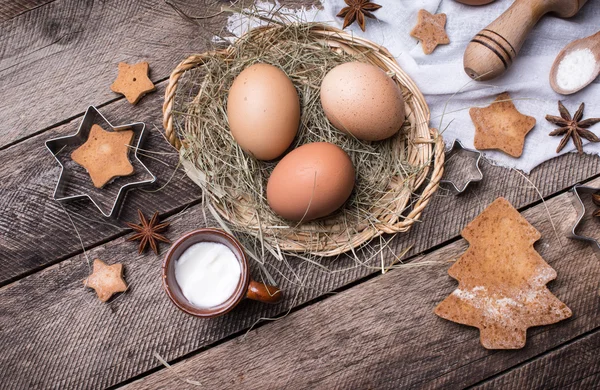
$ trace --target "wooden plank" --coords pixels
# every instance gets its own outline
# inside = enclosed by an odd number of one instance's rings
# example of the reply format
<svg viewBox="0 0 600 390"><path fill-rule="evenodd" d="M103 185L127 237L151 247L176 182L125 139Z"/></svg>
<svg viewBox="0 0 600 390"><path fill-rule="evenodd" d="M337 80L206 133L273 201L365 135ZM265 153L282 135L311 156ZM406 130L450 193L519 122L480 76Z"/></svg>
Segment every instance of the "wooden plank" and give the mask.
<svg viewBox="0 0 600 390"><path fill-rule="evenodd" d="M597 293L600 264L589 245L565 238L565 233L577 215L568 194L563 194L545 203L558 230L559 242L554 233L545 206L540 204L522 213L542 234L542 238L536 245L536 250L558 271L558 279L550 283L549 288L574 311L573 318L554 325L530 329L525 349L514 351L489 351L480 346L478 330L443 320L432 313L435 306L456 288L457 283L447 275L448 263L415 267L420 262L432 261L441 262L458 258L468 246L463 239L425 256L408 268L395 270L293 313L285 318L250 332L243 338L229 341L175 364L172 370L162 370L126 386L127 390L140 389L174 388L182 385L181 377L197 381L205 388L463 388L531 358L600 326L600 298Z"/></svg>
<svg viewBox="0 0 600 390"><path fill-rule="evenodd" d="M152 354L156 352L169 360L203 347L250 326L261 316L273 316L300 302L304 302L320 294L317 290L296 291L280 277L276 278L289 296L283 305L271 306L244 302L230 315L210 320L202 320L185 315L172 305L162 290L160 275L161 259L153 254L137 255L135 246L120 238L87 252L90 259L100 258L110 263L121 262L125 264L125 275L130 290L106 305L98 301L93 292L84 288L82 282L89 272L86 260L83 255L69 259L0 289L0 342L5 351L0 356L0 376L7 387L44 388L101 388L118 383L158 365ZM172 218L172 225L166 236L173 238L205 224L202 207L194 207ZM356 269L344 274L339 274L320 286L328 290L346 279L356 279L361 270ZM293 264L296 272L305 272L300 264ZM257 278L261 275L253 264L253 275ZM299 293L297 302L290 294ZM321 276L314 271L311 276Z"/></svg>
<svg viewBox="0 0 600 390"><path fill-rule="evenodd" d="M104 103L121 96L111 91L109 87L116 77L118 61L133 63L144 60L150 63L152 80L157 80L166 78L177 63L193 52L204 51L208 46L212 35L209 31L209 24L204 28L184 20L162 0L130 1L96 1L58 0L12 19L0 25L0 35L3 54L0 58L0 92L11 99L4 99L0 105L0 117L5 118L0 126L0 146L8 144L37 132L65 119L79 115L84 112L87 105ZM204 2L182 2L190 13L205 14L209 10ZM220 21L212 27L222 26L225 16L219 15Z"/></svg>
<svg viewBox="0 0 600 390"><path fill-rule="evenodd" d="M43 146L43 141L57 135L62 135L74 132L81 119L77 118L47 134L37 136L0 152L0 162L11 173L0 185L1 193L0 204L7 217L0 219L0 231L5 232L5 236L0 242L0 285L65 258L80 250L79 241L61 209L50 198L58 168ZM433 204L423 217L427 224L422 224L403 239L403 244L415 244L414 254L456 236L462 226L478 212L478 205L499 195L507 196L517 207L522 207L537 199L538 195L519 174L486 165L484 182L465 195L456 198L444 193L438 193L443 199L435 199ZM561 158L534 171L531 179L546 196L598 173L600 163L597 157L569 155ZM132 219L135 208L141 206L148 210L157 209L166 214L184 206L198 194L188 181L153 196L137 192L131 195L123 220ZM159 91L144 98L139 106L131 107L122 99L107 105L102 110L115 121L142 120L160 129L160 107L164 83L160 83ZM84 218L76 218L75 223L80 228L85 246L93 246L124 233L123 228L88 221ZM21 115L26 121L32 117L29 113L30 104L40 106L39 102L21 101L20 112L28 111L28 115ZM79 203L72 211L95 216L94 210ZM51 104L41 104L46 107L58 108L66 102L61 99L53 99ZM79 85L81 80L63 79L63 86ZM43 245L38 245L34 240L24 239L32 236L44 238ZM151 140L148 149L163 142L156 136L156 142ZM65 1L61 1L40 8L57 7ZM501 190L494 188L494 183L506 183ZM62 7L48 11L36 10L51 15ZM162 165L157 165L160 174L167 173ZM181 7L192 13L194 7L187 8L184 3ZM69 53L62 53L59 57L64 59ZM79 99L78 103L85 103L89 99ZM102 79L94 78L95 82L101 84ZM118 30L110 34L123 33ZM131 23L138 23L136 17Z"/></svg>
<svg viewBox="0 0 600 390"><path fill-rule="evenodd" d="M51 198L60 168L44 146L44 141L56 136L75 133L81 119L77 118L53 130L33 137L0 152L0 164L9 172L0 183L0 209L4 210L4 217L0 219L0 232L4 233L0 241L0 285L77 253L81 250L81 244L62 208ZM482 167L485 176L483 182L475 185L464 195L456 196L440 189L421 219L426 223L420 223L394 243L396 247L415 245L412 254L418 253L457 236L463 226L481 210L481 206L490 202L498 196L505 196L517 207L524 207L539 199L539 195L523 176L516 172L492 166L484 162ZM595 156L568 154L543 165L528 177L540 190L543 195L547 196L588 178L600 170L600 159ZM148 213L158 210L167 215L200 197L200 190L179 172L165 189L157 193L134 191L128 196L121 220L135 220L135 209L141 208ZM145 148L154 151L170 151L169 146L158 133L161 126L161 106L165 82L158 84L158 91L147 96L135 107L122 99L101 108L111 122L118 123L145 121L151 131L151 136ZM94 246L124 233L123 223L108 224L86 201L65 206L74 214L74 221L80 232L86 247ZM164 184L170 177L176 163L176 158L168 158L171 168L152 160L145 160Z"/></svg>
<svg viewBox="0 0 600 390"><path fill-rule="evenodd" d="M0 148L48 128L65 119L81 115L89 104L105 103L122 96L111 91L109 87L116 77L118 61L130 62L149 61L151 70L150 75L153 81L165 79L179 62L191 54L202 52L209 48L214 35L221 32L227 17L225 13L206 20L198 20L196 24L185 20L163 0L125 1L120 0L98 1L57 0L0 24L0 95L8 97L0 101ZM220 9L221 4L230 4L225 0L210 1L172 0L189 15L204 16L213 14ZM307 0L289 1L285 4L307 4Z"/></svg>
<svg viewBox="0 0 600 390"><path fill-rule="evenodd" d="M39 267L56 261L56 259L62 258L70 253L77 248L77 239L66 223L58 229L48 231L43 229L53 229L54 224L58 222L66 222L56 216L56 212L50 212L44 213L45 208L33 208L32 203L20 208L20 211L24 211L24 216L50 216L50 218L41 220L39 228L36 232L43 232L43 245L48 241L56 241L55 247L49 247L42 253L37 253L33 258L32 263L23 268L27 272ZM438 216L429 214L425 216L428 223L421 226L413 231L407 240L419 240L419 242L428 242L424 245L417 246L422 249L434 245L433 242L422 241L422 237L426 234L431 233L430 226L437 222L449 222L453 224L451 229L445 228L448 231L444 231L441 236L433 235L433 238L442 240L445 237L451 237L455 234L454 230L459 229L461 221L467 219L469 213L476 213L478 209L474 202L480 194L476 193L469 196L460 198L459 203L463 205L461 209L456 209L452 206L454 201L448 201L443 207L436 209L442 211L442 215ZM577 173L574 177L571 174L565 175L559 183L572 183L573 180L582 180L576 178L585 178L597 171L597 159L585 157L582 161L574 156L571 156L570 164L559 166L549 170L550 174L556 172L560 173L565 170L573 169ZM90 245L96 245L97 243L105 241L119 234L122 234L122 230L116 229L114 233L103 230L103 224L96 226L83 218L80 220L76 220L77 225L81 222L84 224L84 234L87 234L87 238L86 243ZM512 188L514 191L513 195L518 199L523 197L529 200L522 200L525 204L535 197L536 193L532 190L524 191L522 187L526 182L518 178L517 174L509 174L514 176L518 179L509 181L509 186L515 186L518 188ZM317 283L319 287L325 289L334 288L369 272L362 272L351 273L348 277L341 280L328 279L323 277ZM32 187L28 190L32 192L39 191L37 199L42 198L42 204L47 207L46 203L50 200L46 198L51 192L51 188L40 188L33 183ZM20 225L15 221L16 219L12 221L12 225L18 225L18 229L13 229L13 226L8 229L14 234L18 234L27 229L31 229L31 225L25 224ZM26 155L29 152L30 148L15 149L9 148L11 157L21 156L24 151ZM131 205L137 204L151 207L153 203L147 203L146 195L140 193L140 199L136 202ZM183 188L176 188L173 197L178 201L177 196L181 193L186 194L191 187L187 187L183 186ZM164 206L166 202L162 195L158 195L158 199L150 200L160 207ZM546 182L543 187L543 190L556 190L555 186ZM488 176L490 180L502 180L507 177L503 175L494 176ZM56 240L51 233L56 233L61 234L61 240ZM12 162L11 166L16 165L15 161L19 161L12 158L5 161L9 163ZM456 217L461 211L466 211L467 216ZM19 108L29 108L28 102L24 102ZM67 246L71 242L71 249L67 251L63 251L63 247ZM31 138L37 141L43 141L47 137ZM403 245L405 241L399 242L396 241L395 247ZM174 206L171 210L167 208L165 212L169 213L176 208ZM110 119L121 118L120 114L112 118L108 115ZM87 212L88 209L82 207L81 212ZM139 119L124 115L123 118ZM180 206L182 206L188 201L182 200ZM21 235L21 241L30 241L25 239ZM71 83L76 84L81 80L76 80ZM493 193L490 193L484 197L493 196ZM24 255L28 255L29 251L24 251ZM60 233L61 229L63 231L67 230L66 233ZM23 168L22 172L30 172ZM134 206L129 210L133 213ZM39 172L39 168L33 171L34 172ZM214 339L219 339L217 334ZM31 241L33 243L41 241ZM30 164L28 168L33 167ZM575 172L566 172L570 174ZM10 253L10 251L1 253ZM543 178L543 174L539 176ZM554 182L553 178L550 182ZM49 187L53 187L52 183ZM439 228L437 230L445 230ZM3 165L8 167L8 164ZM58 250L58 255L55 254ZM114 111L118 113L120 111ZM132 201L130 197L129 201ZM18 273L24 270L16 272ZM522 195L524 193L527 195ZM61 241L63 239L66 241ZM57 283L57 281L52 283Z"/></svg>
<svg viewBox="0 0 600 390"><path fill-rule="evenodd" d="M504 374L475 387L480 390L509 388L518 389L543 389L558 388L562 389L573 388L586 389L600 388L600 329L589 335L546 354L537 359L516 368Z"/></svg>
<svg viewBox="0 0 600 390"><path fill-rule="evenodd" d="M59 205L50 199L59 169L42 144L46 139L75 132L80 121L79 116L52 131L35 136L23 143L0 150L0 160L8 173L0 185L0 204L5 214L0 220L0 229L3 233L0 243L0 285L72 255L80 250L80 242ZM90 61L93 66L113 66L86 55L86 50L99 50L95 44L96 35L105 35L111 45L124 49L121 43L128 41L129 30L123 28L111 29L111 24L123 16L97 26L102 31L79 38L58 55L53 51L41 53L35 44L33 35L40 33L40 28L32 28L32 20L42 24L54 20L70 27L70 18L79 20L80 16L69 14L85 11L79 3L62 1L40 7L32 13L0 25L8 34L0 33L0 69L9 62L15 62L32 50L40 56L34 63L46 63L45 72L62 71L71 56L77 56L76 61ZM0 135L20 138L19 131L26 131L28 136L42 128L34 126L9 127L10 120L33 121L48 112L61 112L65 107L77 116L92 102L99 103L92 93L86 96L74 96L71 101L61 91L75 89L90 92L95 90L88 84L103 85L108 92L109 76L103 78L86 71L90 78L83 80L73 77L59 77L53 73L48 80L33 75L29 67L11 65L10 70L0 71L0 81L5 78L11 82L23 82L16 91L7 89L5 95L11 97L0 102L0 114L4 108L10 112L0 126L8 126ZM122 220L132 220L135 216L135 209L140 206L150 213L154 208L168 214L198 198L200 191L188 180L181 182L181 175L177 175L175 185L151 196L138 192L131 194ZM121 98L102 109L112 121L142 120L155 130L162 128L160 115L165 83L160 83L158 91L143 99L139 106L131 107ZM100 218L94 209L82 202L68 209L84 216L75 216L75 223L81 230L83 241L86 246L92 246L123 233L122 223L108 224ZM211 36L212 27L224 22L217 20L196 25L182 21L180 17L171 15L173 27L157 29L163 33L175 34L180 40L188 37L177 29L184 25L194 25L194 41L186 40L188 45L193 45L194 51L202 51ZM156 59L169 64L164 66L166 76L176 62L185 56L185 51L176 56L173 51L173 56L157 55ZM187 12L202 15L212 10L198 6L198 2L178 3ZM151 168L159 175L162 183L168 181L171 171L160 164L151 164ZM155 131L147 144L147 149L167 148ZM111 4L104 2L96 12L118 13L127 4L118 1L118 7L106 9ZM149 24L155 28L161 24L144 23L145 19L138 17L128 20L128 24L141 24L138 29L145 31ZM142 40L147 47L139 52L155 52L156 41ZM52 98L44 101L38 98L42 94L53 94ZM19 99L20 92L27 93L32 97ZM139 6L152 8L150 3L146 2ZM33 237L43 238L41 246ZM0 91L9 84L0 82ZM49 66L48 61L59 62ZM79 50L79 46L86 46L85 50ZM67 118L57 116L61 122ZM308 3L304 0L292 3ZM14 48L15 56L9 54ZM84 8L93 3L87 2Z"/></svg>
<svg viewBox="0 0 600 390"><path fill-rule="evenodd" d="M90 383L92 388L120 382L158 365L147 349L159 345L147 340L147 327L155 311L168 313L177 317L152 333L153 337L157 334L168 333L173 329L183 329L203 336L197 339L178 335L174 340L164 335L157 338L163 347L154 349L170 361L248 327L260 316L274 315L369 274L372 270L360 268L334 276L313 272L308 280L315 291L303 291L296 301L289 301L283 306L267 309L254 305L221 321L205 324L173 313L160 291L156 278L159 259L152 255L149 269L147 259L136 256L134 246L119 239L96 249L93 253L106 253L109 259L126 262L128 275L134 275L134 287L142 290L142 317L129 318L130 313L137 310L137 303L127 308L121 317L113 321L106 312L74 314L73 311L95 303L90 293L81 298L80 283L88 272L80 255L5 288L13 296L39 292L31 300L18 302L17 307L36 307L55 322L54 317L61 317L61 307L69 308L64 315L79 322L73 330L76 339L84 339L88 347L95 336L84 332L87 316L100 323L92 329L103 337L131 340L118 347L117 358L128 362L113 371L110 367L118 362L109 354L97 358L104 362L93 361L97 368L88 367L80 374L61 370L66 361L59 359L56 364L46 361L48 357L32 356L27 358L48 367L42 373L63 384ZM78 248L78 240L58 206L50 199L57 166L43 145L43 137L36 137L0 152L2 164L16 169L3 183L11 183L8 192L1 193L0 200L13 199L3 206L7 219L0 219L5 225L3 240L11 233L13 241L29 247L18 255L2 245L0 260L10 255L12 262L3 263L5 270L25 258L33 261L24 268L47 264L61 254ZM424 223L417 224L410 234L398 236L389 247L396 253L409 244L416 244L414 251L421 251L454 237L467 220L476 214L497 195L505 195L519 203L535 201L536 194L519 174L484 164L485 181L464 196L456 197L440 192L423 218ZM51 341L58 326L69 328L70 322L62 320L48 329L40 329L40 320L25 313L16 316L5 308L13 304L14 299L1 299L4 314L0 323L3 331L9 329L4 324L10 323L26 332L27 336L40 333L34 340L49 339L42 343L43 351L58 351L74 361L80 361L83 355L78 346L62 339ZM193 185L187 186L183 184L170 184L168 195L137 193L127 200L128 219L133 219L135 207L141 206L147 212L155 208L167 213L189 201L181 197L193 191L195 198L199 192ZM552 182L543 180L550 172L566 172L556 184L563 185L579 175L587 177L595 170L596 158L567 155L531 175L533 180L540 183L543 192L553 190ZM143 99L139 108L133 108L121 100L102 109L113 123L119 123L137 119L136 110L141 108L152 120L146 120L150 127L161 125L155 101L162 91ZM91 245L111 239L113 232L89 214L74 218L85 241ZM201 207L190 208L190 215L182 219L180 228L168 233L172 239L182 232L203 225ZM75 121L47 136L73 133L79 121ZM166 145L157 134L149 149L161 149ZM44 174L49 165L56 170L37 183L31 179ZM32 150L34 158L24 164L17 158ZM120 325L129 329L125 335L115 335L116 330L106 331ZM36 224L20 223L40 215L45 216ZM41 385L46 378L25 374L31 380ZM128 320L141 322L133 330L126 327ZM88 212L89 208L75 205L70 210ZM298 291L283 283L284 288L293 295ZM507 184L500 190L494 187L503 180ZM17 344L7 355L25 346ZM14 200L20 197L27 200L23 205ZM117 311L120 304L115 302L110 307ZM104 306L91 306L96 310L103 310ZM141 361L131 356L143 354ZM114 234L123 234L120 226ZM392 253L385 256L389 263ZM29 231L28 239L21 238ZM344 258L342 265L351 262ZM169 176L162 174L163 182ZM140 344L136 349L131 346L136 343Z"/></svg>
<svg viewBox="0 0 600 390"><path fill-rule="evenodd" d="M592 389L597 389L600 385L600 373L597 373L589 377L585 378L578 382L576 382L566 387L565 390L569 390Z"/></svg>
<svg viewBox="0 0 600 390"><path fill-rule="evenodd" d="M0 152L0 163L9 172L0 183L0 207L4 212L4 218L0 218L0 231L4 233L0 243L0 284L60 260L80 250L80 242L60 205L51 198L60 168L45 148L44 141L55 136L75 133L81 119L76 119L54 130L34 137ZM458 235L462 227L480 211L482 206L503 195L519 208L537 200L539 195L521 174L483 163L484 180L462 196L454 196L442 189L437 193L421 219L426 223L419 223L407 234L403 235L395 245L400 246L414 245L413 253L418 253ZM600 168L598 157L567 154L536 169L529 178L545 197L596 174ZM136 207L149 213L156 209L167 214L198 198L201 192L189 180L178 173L165 189L157 193L132 192L127 199L121 220L134 220ZM147 123L151 136L145 148L154 151L170 151L169 147L157 132L161 127L160 106L164 83L161 83L157 92L146 97L134 108L123 99L102 108L108 119L115 123L141 120ZM76 225L87 248L124 233L123 224L116 223L117 227L108 225L86 201L65 206L73 213ZM160 183L165 183L172 174L176 161L170 157L171 167L146 159L150 167L160 178ZM41 246L34 238L42 238ZM495 183L505 183L499 188Z"/></svg>
<svg viewBox="0 0 600 390"><path fill-rule="evenodd" d="M160 261L154 255L137 256L134 248L121 238L91 250L88 257L124 263L131 290L107 305L99 302L80 284L89 271L84 257L78 256L23 279L0 290L0 326L3 330L0 341L6 347L0 358L0 374L7 384L24 387L97 388L116 384L159 365L153 355L154 351L168 360L176 359L250 326L260 317L275 315L318 296L327 290L371 272L362 268L325 276L315 271L308 273L299 262L290 261L296 272L309 275L309 282L320 289L299 289L278 277L289 298L281 305L268 307L246 301L228 316L210 320L200 320L182 314L168 301L160 286ZM485 361L502 355L484 351L478 344L476 332L440 319L431 314L434 305L453 289L455 284L446 274L447 265L395 271L347 291L296 313L285 319L251 333L245 343L226 343L194 358L190 362L199 358L219 362L220 353L240 359L246 356L266 356L261 348L280 353L271 360L281 367L299 367L297 359L308 364L302 372L314 372L314 377L328 368L327 362L360 368L357 359L389 371L387 362L407 362L399 376L409 381L422 382L428 377L441 375L440 367L447 367L446 376L455 373L455 378L471 377L472 372L457 372L465 361L457 356L484 362L487 371L520 361L597 326L599 305L590 296L590 278L598 273L599 262L588 260L592 253L586 245L562 238L563 250L559 252L542 204L525 214L545 236L538 246L540 253L559 271L560 279L550 287L576 312L573 319L557 325L534 330L528 347L523 351L512 353L501 361ZM562 232L574 218L575 212L566 193L547 203L558 228ZM201 207L194 207L175 217L169 238L204 224ZM423 260L443 260L456 258L467 246L460 241L426 256ZM361 354L362 348L376 342L382 350L373 349L368 358ZM355 372L355 379L374 369L370 365ZM342 267L349 264L342 259L323 263ZM323 365L322 369L310 366L309 361L318 357L316 365ZM247 350L257 349L259 354L246 354ZM390 336L399 342L395 348ZM21 310L32 306L36 310ZM256 366L256 360L246 363ZM324 340L325 346L314 339Z"/></svg>
<svg viewBox="0 0 600 390"><path fill-rule="evenodd" d="M0 209L4 210L0 223L0 279L2 283L74 254L81 252L81 243L60 203L51 198L60 172L60 167L46 148L44 142L51 138L75 133L81 120L77 119L50 131L34 137L0 152L0 162L4 172L0 187ZM136 221L138 207L148 215L157 210L166 215L197 199L201 193L200 189L185 176L181 168L169 182L177 167L178 154L159 133L161 123L160 106L164 85L160 85L158 91L142 100L135 108L124 99L99 109L114 126L142 120L146 123L149 136L142 148L153 152L139 157L158 178L156 187L145 189L152 191L170 182L165 188L157 192L145 192L140 189L133 190L126 197L120 221L112 221L105 218L87 200L67 203L65 207L79 230L84 244L89 247L124 233L127 229L122 221Z"/></svg>
<svg viewBox="0 0 600 390"><path fill-rule="evenodd" d="M0 2L0 22L5 21L48 3L49 3L55 0L4 0Z"/></svg>

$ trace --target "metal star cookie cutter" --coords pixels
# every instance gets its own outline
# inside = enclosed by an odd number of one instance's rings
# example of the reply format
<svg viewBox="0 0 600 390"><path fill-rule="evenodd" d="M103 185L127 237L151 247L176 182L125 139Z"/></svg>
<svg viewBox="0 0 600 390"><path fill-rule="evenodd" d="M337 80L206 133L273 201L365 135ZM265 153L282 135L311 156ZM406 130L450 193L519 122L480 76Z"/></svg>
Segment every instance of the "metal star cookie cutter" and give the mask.
<svg viewBox="0 0 600 390"><path fill-rule="evenodd" d="M154 183L157 179L154 175L138 157L138 149L145 139L145 123L139 122L118 126L112 126L104 116L93 106L89 106L76 133L72 135L60 137L45 141L46 148L51 152L61 168L59 178L54 191L53 198L58 201L65 201L86 198L88 198L94 205L105 217L112 218L116 217L126 194L130 189ZM65 147L70 146L81 145L88 139L91 128L95 123L106 129L110 128L114 131L133 130L135 138L139 133L137 143L135 146L133 155L135 159L152 178L136 181L122 185L119 189L110 210L105 210L100 203L95 200L89 193L84 193L72 195L67 194L65 190L69 181L74 175L70 170L65 170L65 165L57 156Z"/></svg>
<svg viewBox="0 0 600 390"><path fill-rule="evenodd" d="M600 254L600 243L596 239L582 235L577 233L578 228L582 225L586 216L586 205L581 195L584 194L594 194L600 192L600 188L589 187L577 184L573 188L571 191L574 195L572 199L574 206L577 210L577 219L572 229L569 233L570 238L579 240L591 243L593 248L597 254Z"/></svg>
<svg viewBox="0 0 600 390"><path fill-rule="evenodd" d="M480 182L483 178L483 174L479 166L480 161L482 156L481 152L466 148L462 144L459 139L455 139L450 150L447 151L445 156L446 166L452 164L452 158L462 154L466 156L473 163L469 166L462 165L461 167L463 172L467 171L470 175L462 186L460 186L452 180L448 179L442 179L441 182L450 184L458 194L463 193L471 182ZM449 172L447 168L445 172Z"/></svg>

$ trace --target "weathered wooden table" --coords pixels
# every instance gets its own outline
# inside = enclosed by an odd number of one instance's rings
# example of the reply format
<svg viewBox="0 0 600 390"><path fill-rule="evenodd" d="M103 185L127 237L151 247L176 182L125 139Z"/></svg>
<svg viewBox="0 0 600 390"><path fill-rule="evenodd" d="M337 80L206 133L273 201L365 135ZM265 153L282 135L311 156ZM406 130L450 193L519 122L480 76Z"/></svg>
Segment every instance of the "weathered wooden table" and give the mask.
<svg viewBox="0 0 600 390"><path fill-rule="evenodd" d="M419 223L408 233L392 239L389 257L412 244L405 262L435 261L426 267L396 269L385 274L362 266L343 273L304 272L313 288L302 289L284 279L279 281L288 298L276 307L246 301L227 316L206 321L182 314L167 300L160 283L161 257L151 254L138 255L135 246L124 241L130 232L121 221L135 221L137 207L148 214L156 210L173 224L167 235L172 239L189 230L205 225L199 190L180 170L165 188L157 192L134 191L129 194L119 222L107 222L87 201L73 202L64 209L51 196L60 169L44 145L46 139L74 133L88 104L96 105L115 124L144 121L151 130L146 150L173 152L161 135L161 108L166 81L172 68L187 55L206 50L214 33L224 27L226 15L189 22L161 0L128 1L4 0L0 2L0 210L0 388L194 388L273 388L591 388L600 386L600 262L589 245L565 237L577 214L568 191L578 181L600 186L600 158L569 154L543 164L528 177L483 162L484 180L459 197L439 190ZM457 283L447 275L448 262L458 257L468 246L459 234L462 228L498 196L506 196L543 235L535 248L558 271L559 279L549 284L550 289L573 310L573 317L558 324L529 330L527 346L519 351L488 351L480 346L477 330L443 320L432 314L433 307L453 290ZM106 305L81 284L89 272L86 257L124 263L130 290ZM134 106L109 90L119 61L132 63L142 60L151 63L151 77L159 89ZM147 157L143 160L157 174L160 184L166 184L173 172L178 156L161 155L167 166ZM206 7L203 1L188 0L176 2L191 15L210 15L220 6ZM65 212L69 213L81 236L77 235ZM553 220L560 240L555 237L549 217ZM273 322L258 319L285 317ZM172 365L167 369L160 358Z"/></svg>

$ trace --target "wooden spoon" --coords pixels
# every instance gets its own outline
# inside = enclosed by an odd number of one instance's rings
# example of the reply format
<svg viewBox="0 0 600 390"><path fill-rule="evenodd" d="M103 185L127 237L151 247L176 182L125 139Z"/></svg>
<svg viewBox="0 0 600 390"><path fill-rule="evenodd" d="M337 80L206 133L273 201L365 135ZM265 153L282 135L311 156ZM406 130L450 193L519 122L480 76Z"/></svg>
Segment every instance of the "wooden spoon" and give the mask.
<svg viewBox="0 0 600 390"><path fill-rule="evenodd" d="M600 73L600 31L591 36L573 41L563 48L556 57L550 72L550 84L553 90L558 93L564 95L572 94L577 92L589 85ZM568 90L563 89L558 85L557 78L558 69L561 62L568 54L577 50L585 49L587 48L592 52L595 58L596 64L595 69L589 80L582 85L574 89Z"/></svg>

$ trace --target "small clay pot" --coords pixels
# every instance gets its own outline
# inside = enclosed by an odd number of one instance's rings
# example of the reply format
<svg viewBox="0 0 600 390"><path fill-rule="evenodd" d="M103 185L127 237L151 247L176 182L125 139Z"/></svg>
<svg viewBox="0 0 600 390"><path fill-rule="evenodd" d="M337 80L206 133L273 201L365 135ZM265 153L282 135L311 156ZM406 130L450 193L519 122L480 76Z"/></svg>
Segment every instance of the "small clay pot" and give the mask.
<svg viewBox="0 0 600 390"><path fill-rule="evenodd" d="M230 311L245 298L273 304L281 301L283 294L278 288L254 281L250 278L247 258L239 242L231 235L220 229L204 228L187 233L176 241L170 248L165 257L162 268L162 274L163 286L169 298L179 309L188 314L199 317L214 317L222 315ZM233 252L240 263L241 275L239 282L233 294L222 304L208 308L201 308L194 305L185 298L175 278L175 262L187 248L199 242L213 242L225 245Z"/></svg>

